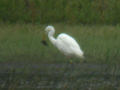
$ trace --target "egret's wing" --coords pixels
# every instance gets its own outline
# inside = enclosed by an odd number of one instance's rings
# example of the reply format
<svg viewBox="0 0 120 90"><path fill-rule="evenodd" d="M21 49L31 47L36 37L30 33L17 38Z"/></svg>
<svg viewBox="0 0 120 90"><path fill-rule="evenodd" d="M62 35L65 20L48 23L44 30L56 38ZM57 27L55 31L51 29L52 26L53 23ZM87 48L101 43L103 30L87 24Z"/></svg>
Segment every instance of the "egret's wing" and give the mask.
<svg viewBox="0 0 120 90"><path fill-rule="evenodd" d="M74 38L68 35L63 33L64 34L60 34L57 38L57 40L59 44L59 46L58 44L59 48L58 46L59 50L63 51L67 56L67 54L70 55L70 54L73 55L71 54L76 55L80 57L83 55L83 51L81 50L79 45Z"/></svg>
<svg viewBox="0 0 120 90"><path fill-rule="evenodd" d="M66 34L63 33L61 34L56 38L59 40L61 40L62 43L67 46L73 48L73 47L78 48L80 48L78 44L74 38Z"/></svg>

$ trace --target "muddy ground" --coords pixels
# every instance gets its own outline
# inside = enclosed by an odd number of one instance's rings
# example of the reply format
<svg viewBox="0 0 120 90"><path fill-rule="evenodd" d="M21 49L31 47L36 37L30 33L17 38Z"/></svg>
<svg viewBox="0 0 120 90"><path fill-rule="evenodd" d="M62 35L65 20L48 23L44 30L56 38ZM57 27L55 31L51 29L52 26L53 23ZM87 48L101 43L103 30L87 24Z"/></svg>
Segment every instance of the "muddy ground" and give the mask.
<svg viewBox="0 0 120 90"><path fill-rule="evenodd" d="M73 64L67 63L41 63L35 62L31 63L25 62L1 62L0 65L0 88L9 88L19 89L23 88L34 89L57 89L61 88L62 89L71 89L90 90L119 90L120 88L120 73L118 69L118 67L111 67L110 65L102 64L83 63L71 63Z"/></svg>

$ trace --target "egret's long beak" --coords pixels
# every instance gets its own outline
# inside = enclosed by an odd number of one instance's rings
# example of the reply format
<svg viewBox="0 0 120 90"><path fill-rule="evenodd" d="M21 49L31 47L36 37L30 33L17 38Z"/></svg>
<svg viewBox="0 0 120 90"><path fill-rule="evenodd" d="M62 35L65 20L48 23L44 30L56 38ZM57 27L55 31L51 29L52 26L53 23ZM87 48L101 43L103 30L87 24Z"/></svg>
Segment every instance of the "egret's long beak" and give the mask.
<svg viewBox="0 0 120 90"><path fill-rule="evenodd" d="M48 43L46 41L46 36L44 32L42 36L42 41L41 41L43 45L48 46Z"/></svg>

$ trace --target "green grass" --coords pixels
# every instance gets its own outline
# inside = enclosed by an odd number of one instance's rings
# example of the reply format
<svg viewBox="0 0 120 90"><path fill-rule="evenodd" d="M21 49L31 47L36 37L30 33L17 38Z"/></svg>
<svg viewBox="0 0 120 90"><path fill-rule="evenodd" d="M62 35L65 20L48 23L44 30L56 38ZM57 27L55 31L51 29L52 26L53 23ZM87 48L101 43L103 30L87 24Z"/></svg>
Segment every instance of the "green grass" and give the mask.
<svg viewBox="0 0 120 90"><path fill-rule="evenodd" d="M46 47L41 43L42 37L42 36L44 33L44 29L46 25L42 25L36 24L38 25L26 24L1 24L0 27L0 61L18 60L23 60L30 59L31 61L33 60L41 62L43 61L48 62L63 62L67 61L65 57L47 40L47 42L50 44L48 45L50 46ZM97 63L120 63L119 57L120 53L120 30L120 26L98 26L100 25L95 26L91 26L73 25L68 25L58 24L54 24L54 25L56 29L56 36L60 33L64 32L72 36L77 40L85 54L85 57L88 62ZM56 58L53 57L56 56Z"/></svg>
<svg viewBox="0 0 120 90"><path fill-rule="evenodd" d="M0 88L8 87L11 90L16 90L17 86L23 85L22 89L23 88L26 87L31 90L40 85L37 84L40 83L44 86L53 86L52 88L57 88L55 89L62 87L62 90L66 90L66 88L81 89L86 90L90 88L93 90L116 90L116 87L120 88L119 84L120 82L119 77L120 73L119 69L120 59L119 61L120 51L120 26L106 26L108 25L99 26L101 25L91 26L76 25L52 24L56 27L56 32L55 37L60 33L64 32L72 36L77 40L85 54L85 58L88 62L84 64L81 64L81 60L77 58L73 58L73 65L69 65L69 59L67 58L62 54L50 43L48 39L47 40L49 46L45 46L41 43L42 37L44 33L44 29L47 25L43 25L35 24L36 25L28 24L0 24L0 60L1 64L0 67L1 72L8 72L6 73L0 74L0 80L5 82L0 85ZM46 87L50 89L51 87ZM43 88L43 90L47 90L45 89ZM32 86L33 88L30 87Z"/></svg>

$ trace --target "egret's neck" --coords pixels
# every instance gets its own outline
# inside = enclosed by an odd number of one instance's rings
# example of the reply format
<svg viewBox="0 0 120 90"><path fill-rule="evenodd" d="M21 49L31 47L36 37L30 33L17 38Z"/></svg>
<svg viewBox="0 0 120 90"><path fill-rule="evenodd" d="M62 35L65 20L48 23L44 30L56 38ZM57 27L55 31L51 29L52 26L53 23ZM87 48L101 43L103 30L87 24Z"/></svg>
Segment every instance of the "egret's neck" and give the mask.
<svg viewBox="0 0 120 90"><path fill-rule="evenodd" d="M52 44L56 45L55 42L56 44L56 40L53 35L54 35L55 31L53 30L52 30L49 32L48 33L49 40L53 43Z"/></svg>

